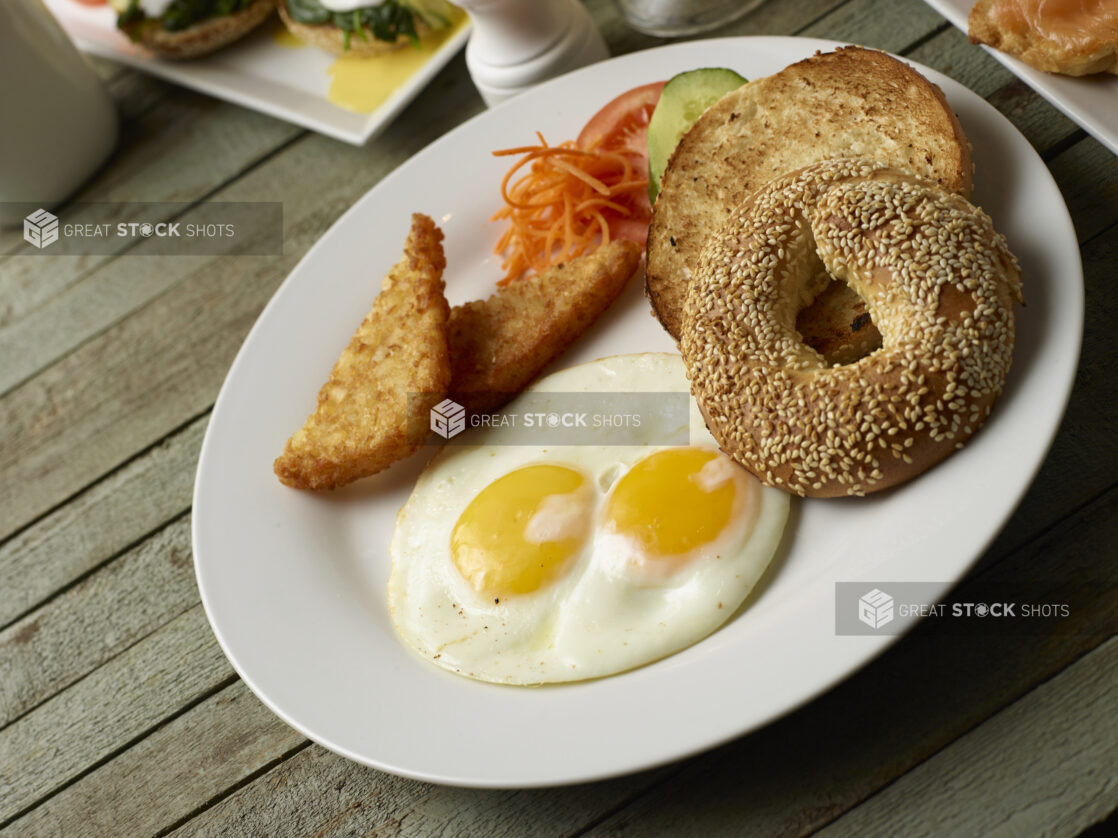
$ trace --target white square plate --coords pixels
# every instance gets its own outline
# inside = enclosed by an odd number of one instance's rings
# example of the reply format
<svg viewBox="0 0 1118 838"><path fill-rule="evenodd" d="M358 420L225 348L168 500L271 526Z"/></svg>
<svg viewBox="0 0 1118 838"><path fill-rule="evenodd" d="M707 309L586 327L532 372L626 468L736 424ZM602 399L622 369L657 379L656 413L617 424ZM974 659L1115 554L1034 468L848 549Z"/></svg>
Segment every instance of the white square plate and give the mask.
<svg viewBox="0 0 1118 838"><path fill-rule="evenodd" d="M314 47L290 48L276 43L274 36L279 20L266 23L239 42L206 57L189 61L170 61L154 57L133 43L115 27L116 14L107 6L86 6L70 0L44 0L46 5L81 50L119 62L174 83L282 119L354 145L366 143L396 117L465 43L471 30L468 22L432 52L428 60L378 108L369 114L356 113L333 104L326 98L330 83L329 69L336 57Z"/></svg>

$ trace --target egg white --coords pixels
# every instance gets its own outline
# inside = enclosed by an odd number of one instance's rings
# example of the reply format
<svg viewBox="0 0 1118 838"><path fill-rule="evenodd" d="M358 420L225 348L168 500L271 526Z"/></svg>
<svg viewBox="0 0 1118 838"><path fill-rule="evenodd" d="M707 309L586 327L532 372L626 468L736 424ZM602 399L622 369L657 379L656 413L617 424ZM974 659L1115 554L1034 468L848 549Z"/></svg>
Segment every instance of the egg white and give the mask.
<svg viewBox="0 0 1118 838"><path fill-rule="evenodd" d="M672 654L706 637L737 610L766 568L780 542L790 503L787 494L755 484L756 517L736 515L719 538L672 575L642 573L640 556L627 556L623 538L602 529L602 514L609 489L634 463L665 447L632 432L637 445L517 446L492 444L499 429L468 430L470 444L447 446L431 460L399 514L391 545L392 565L387 594L393 622L400 637L421 655L454 672L482 680L510 684L533 684L594 678L630 669ZM450 556L451 533L461 513L481 490L510 471L536 462L564 465L582 472L594 495L593 524L584 546L560 578L536 592L499 597L481 596L459 573ZM688 392L681 357L666 352L608 357L557 372L529 388L536 394L556 393L555 412L563 412L562 394L574 392ZM718 450L692 397L689 418L690 445ZM735 465L735 480L756 481ZM537 409L546 396L535 395L531 408ZM504 410L517 413L520 397Z"/></svg>

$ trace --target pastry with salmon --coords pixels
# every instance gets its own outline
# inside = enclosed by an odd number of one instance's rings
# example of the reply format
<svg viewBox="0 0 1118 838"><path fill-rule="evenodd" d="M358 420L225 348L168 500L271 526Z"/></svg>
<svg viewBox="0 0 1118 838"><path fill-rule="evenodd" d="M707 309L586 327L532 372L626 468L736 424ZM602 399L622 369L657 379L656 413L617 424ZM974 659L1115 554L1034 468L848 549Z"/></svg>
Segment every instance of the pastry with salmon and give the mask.
<svg viewBox="0 0 1118 838"><path fill-rule="evenodd" d="M967 23L971 42L985 44L1015 57L1034 68L1047 72L1078 76L1104 72L1118 74L1118 0L979 0L972 9Z"/></svg>

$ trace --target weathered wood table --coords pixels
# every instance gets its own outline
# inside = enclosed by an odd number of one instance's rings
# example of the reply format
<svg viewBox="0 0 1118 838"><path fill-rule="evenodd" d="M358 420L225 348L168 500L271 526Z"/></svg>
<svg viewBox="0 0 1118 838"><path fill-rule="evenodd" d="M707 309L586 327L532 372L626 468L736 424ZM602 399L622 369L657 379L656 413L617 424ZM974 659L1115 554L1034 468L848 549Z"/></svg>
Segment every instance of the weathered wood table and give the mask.
<svg viewBox="0 0 1118 838"><path fill-rule="evenodd" d="M83 201L283 201L285 245L282 256L186 257L0 257L0 835L685 835L1038 835L1111 834L1118 797L1118 596L1118 503L1113 324L1118 317L1118 160L918 0L773 0L719 34L798 34L865 43L932 66L975 90L1005 114L1039 151L1062 189L1074 217L1086 274L1087 319L1081 366L1061 433L1021 507L959 590L990 591L1002 584L1026 585L1070 606L1071 615L1057 636L960 634L925 624L847 682L782 720L710 753L634 776L580 786L530 791L478 791L428 785L368 770L309 742L269 712L235 675L207 625L193 576L190 537L191 487L208 413L240 342L280 281L343 210L421 147L483 108L459 55L384 134L366 148L356 148L104 62L97 62L124 114L122 143L110 162L76 198ZM608 0L588 3L615 55L661 43L626 29Z"/></svg>

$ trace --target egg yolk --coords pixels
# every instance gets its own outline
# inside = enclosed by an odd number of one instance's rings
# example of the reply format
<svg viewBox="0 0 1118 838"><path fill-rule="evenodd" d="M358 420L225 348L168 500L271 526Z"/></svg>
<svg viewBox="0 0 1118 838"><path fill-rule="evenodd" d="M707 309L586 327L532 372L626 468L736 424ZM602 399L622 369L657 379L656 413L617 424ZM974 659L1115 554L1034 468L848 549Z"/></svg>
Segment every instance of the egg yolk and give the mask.
<svg viewBox="0 0 1118 838"><path fill-rule="evenodd" d="M608 502L606 516L611 529L636 541L645 557L656 559L678 559L695 549L716 540L726 528L735 512L736 483L732 472L739 467L723 455L704 448L674 448L660 451L637 462L615 485Z"/></svg>
<svg viewBox="0 0 1118 838"><path fill-rule="evenodd" d="M493 481L476 496L461 514L451 534L451 555L455 566L476 592L491 596L528 593L537 590L557 578L570 558L578 551L586 537L589 525L592 493L587 491L582 473L564 466L540 464L517 469Z"/></svg>

